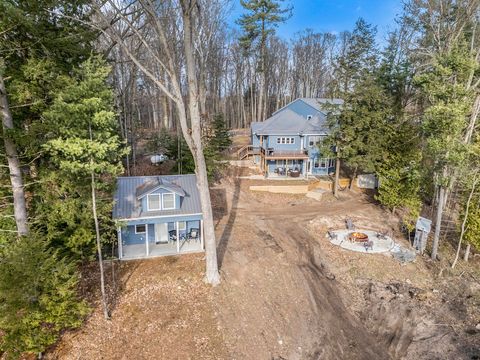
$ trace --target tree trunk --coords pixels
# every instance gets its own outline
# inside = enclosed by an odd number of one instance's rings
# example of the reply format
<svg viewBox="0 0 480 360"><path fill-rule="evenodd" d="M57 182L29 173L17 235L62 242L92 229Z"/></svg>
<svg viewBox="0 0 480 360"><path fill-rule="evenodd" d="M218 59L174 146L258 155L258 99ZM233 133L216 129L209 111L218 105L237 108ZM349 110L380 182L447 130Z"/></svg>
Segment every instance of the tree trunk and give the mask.
<svg viewBox="0 0 480 360"><path fill-rule="evenodd" d="M478 180L475 178L474 182L473 182L471 190L469 196L467 200L465 213L463 221L461 227L461 232L459 240L455 257L451 267L453 270L458 261L461 249L461 246L463 238L465 233L467 220L468 220L469 209L471 202L476 186Z"/></svg>
<svg viewBox="0 0 480 360"><path fill-rule="evenodd" d="M469 256L471 248L471 244L469 243L468 243L466 248L465 251L463 259L466 262L468 262L469 258Z"/></svg>
<svg viewBox="0 0 480 360"><path fill-rule="evenodd" d="M105 288L105 278L103 264L103 260L101 244L100 231L97 213L96 200L96 196L95 175L93 171L91 173L91 188L92 208L92 212L94 220L95 229L96 235L96 241L98 257L100 274L100 283L102 303L103 310L105 319L109 319L107 300ZM89 124L89 130L90 140L92 140L92 130ZM91 165L93 165L93 159L90 160Z"/></svg>
<svg viewBox="0 0 480 360"><path fill-rule="evenodd" d="M445 201L444 202L445 196L445 187L443 186L439 186L439 198L437 206L437 210L435 228L433 243L432 248L431 258L436 261L438 250L440 233L441 231L441 226L444 207Z"/></svg>
<svg viewBox="0 0 480 360"><path fill-rule="evenodd" d="M340 159L338 150L337 149L336 166L335 172L334 191L334 195L338 200L339 194L339 188L340 170L341 161Z"/></svg>
<svg viewBox="0 0 480 360"><path fill-rule="evenodd" d="M163 127L166 129L171 129L171 125L169 122L168 102L168 100L166 96L162 96L161 98L162 102L162 111L163 123Z"/></svg>
<svg viewBox="0 0 480 360"><path fill-rule="evenodd" d="M213 220L206 165L201 138L201 118L199 108L199 101L198 84L195 66L194 53L192 38L192 27L191 20L193 8L190 4L186 4L186 1L182 1L184 30L184 46L188 84L188 108L192 127L191 130L191 141L186 140L191 150L195 160L197 180L201 201L203 217L205 239L204 239L206 255L206 281L212 285L216 285L220 283L220 278L218 270L216 243ZM183 125L187 123L182 121L182 128L185 138L189 138L188 129ZM185 109L179 109L181 113L180 116L186 118Z"/></svg>
<svg viewBox="0 0 480 360"><path fill-rule="evenodd" d="M358 168L358 166L355 166L354 171L350 180L349 186L349 190L351 190L355 179L357 174Z"/></svg>
<svg viewBox="0 0 480 360"><path fill-rule="evenodd" d="M4 144L9 170L13 196L14 214L18 235L21 236L28 234L28 222L24 187L21 168L16 147L8 132L14 128L12 115L9 107L3 75L0 74L0 112L2 119Z"/></svg>
<svg viewBox="0 0 480 360"><path fill-rule="evenodd" d="M100 282L102 302L103 311L105 319L109 319L107 300L106 296L104 275L103 260L101 244L99 224L97 214L96 203L95 180L95 176L93 172L91 174L91 184L92 206L92 210L94 219L96 235L96 240L98 256L99 265L100 273Z"/></svg>

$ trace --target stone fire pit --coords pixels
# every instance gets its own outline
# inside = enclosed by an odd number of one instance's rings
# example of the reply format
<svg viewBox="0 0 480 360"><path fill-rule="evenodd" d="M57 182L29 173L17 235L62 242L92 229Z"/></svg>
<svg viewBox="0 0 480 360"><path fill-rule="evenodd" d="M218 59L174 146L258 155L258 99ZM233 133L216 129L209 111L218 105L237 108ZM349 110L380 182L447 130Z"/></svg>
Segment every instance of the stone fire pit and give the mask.
<svg viewBox="0 0 480 360"><path fill-rule="evenodd" d="M364 242L369 240L369 236L367 234L360 232L353 232L348 235L349 240L353 242Z"/></svg>
<svg viewBox="0 0 480 360"><path fill-rule="evenodd" d="M377 231L362 229L356 231L346 230L336 230L331 232L334 236L330 240L331 244L336 245L348 250L353 251L367 253L383 253L391 251L394 248L395 244L394 240L388 236L384 236ZM367 247L364 245L368 242L372 242L372 247Z"/></svg>

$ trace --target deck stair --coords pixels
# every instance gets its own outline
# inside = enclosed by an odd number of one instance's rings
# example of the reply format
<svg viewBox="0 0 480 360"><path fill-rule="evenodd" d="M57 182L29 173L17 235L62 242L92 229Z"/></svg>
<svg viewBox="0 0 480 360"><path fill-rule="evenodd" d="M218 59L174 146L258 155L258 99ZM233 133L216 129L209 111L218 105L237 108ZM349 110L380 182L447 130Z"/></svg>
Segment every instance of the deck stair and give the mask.
<svg viewBox="0 0 480 360"><path fill-rule="evenodd" d="M249 157L250 156L257 155L261 154L259 153L261 152L259 147L255 147L252 145L249 144L244 146L237 152L237 157L239 160L243 160Z"/></svg>

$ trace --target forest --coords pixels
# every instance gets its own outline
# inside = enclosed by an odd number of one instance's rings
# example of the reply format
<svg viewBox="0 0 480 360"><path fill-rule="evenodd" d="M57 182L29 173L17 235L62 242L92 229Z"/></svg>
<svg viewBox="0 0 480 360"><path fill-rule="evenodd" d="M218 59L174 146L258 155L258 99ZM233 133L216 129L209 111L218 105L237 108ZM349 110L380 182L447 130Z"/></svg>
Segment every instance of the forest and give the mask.
<svg viewBox="0 0 480 360"><path fill-rule="evenodd" d="M0 144L0 351L10 357L41 353L56 341L64 329L79 327L92 308L77 292L82 271L91 262L100 265L105 318L110 316L103 281L103 262L115 258L116 225L111 218L113 191L117 175L139 175L137 150L142 140L156 141L168 148L177 164L173 172L196 172L205 217L207 281L214 285L219 283L214 229L209 191L217 160L223 159L230 144L227 130L248 128L252 122L265 120L273 112L298 97L342 98L345 105L329 117L331 133L320 147L337 159L338 171L353 178L358 173L376 173L380 184L375 201L401 218L407 231L411 231L419 214L428 214L434 221L434 232L430 255L435 261L447 240L456 245L456 256L450 260L453 268L480 248L480 145L478 116L480 112L480 0L407 0L384 41L378 41L376 25L359 18L351 32L321 33L308 28L289 39L278 37L275 32L295 11L294 2L269 0L241 0L242 13L233 27L227 19L233 3L229 0L101 0L0 0L0 113L3 128ZM177 145L181 143L187 154L179 157Z"/></svg>

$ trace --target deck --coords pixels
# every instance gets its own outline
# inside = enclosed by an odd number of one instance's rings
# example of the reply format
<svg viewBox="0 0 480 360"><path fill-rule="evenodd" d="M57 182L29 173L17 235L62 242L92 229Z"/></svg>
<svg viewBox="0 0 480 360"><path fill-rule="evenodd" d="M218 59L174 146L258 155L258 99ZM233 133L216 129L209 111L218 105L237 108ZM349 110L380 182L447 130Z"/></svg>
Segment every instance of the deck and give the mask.
<svg viewBox="0 0 480 360"><path fill-rule="evenodd" d="M305 151L297 150L299 151L279 151L273 150L275 151L267 151L265 157L265 159L269 160L278 159L308 159L309 157L307 152Z"/></svg>

